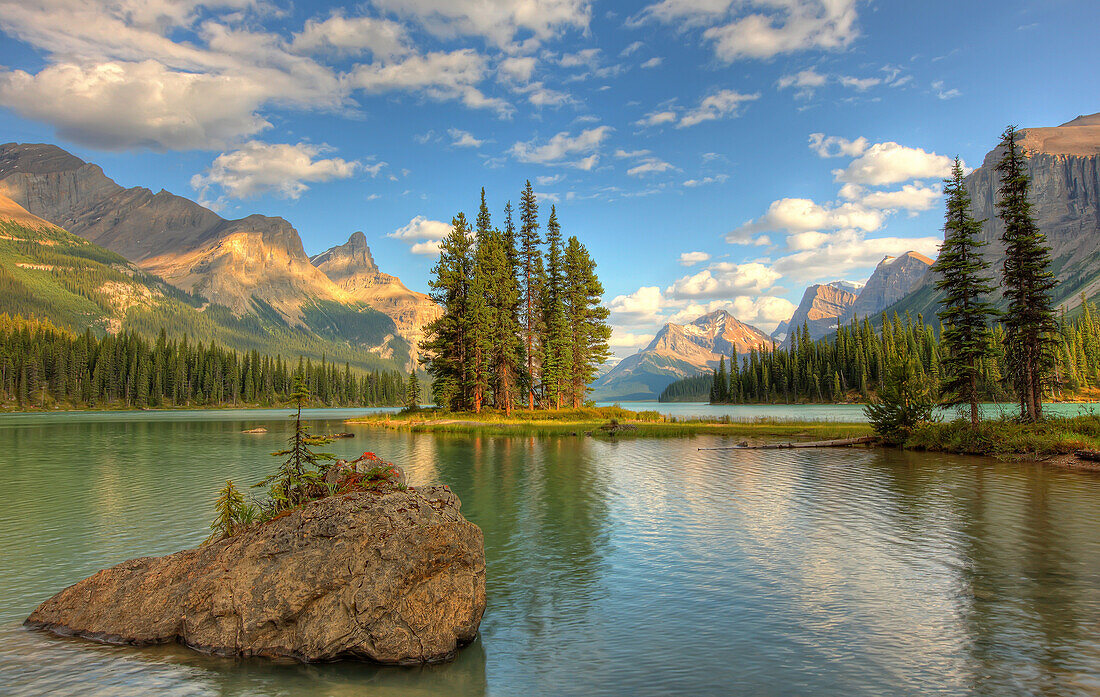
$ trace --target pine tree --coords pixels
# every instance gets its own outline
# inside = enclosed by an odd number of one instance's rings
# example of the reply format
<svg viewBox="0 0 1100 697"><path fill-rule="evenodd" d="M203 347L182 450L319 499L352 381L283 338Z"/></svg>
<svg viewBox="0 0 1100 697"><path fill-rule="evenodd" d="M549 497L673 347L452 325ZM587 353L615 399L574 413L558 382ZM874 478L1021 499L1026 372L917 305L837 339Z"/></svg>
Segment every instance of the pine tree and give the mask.
<svg viewBox="0 0 1100 697"><path fill-rule="evenodd" d="M295 379L293 390L290 397L296 408L292 417L295 421L294 431L288 440L288 448L272 453L273 457L286 457L276 472L255 485L269 487L270 503L269 513L275 514L298 506L325 493L323 478L327 468L321 463L335 459L332 454L317 451L313 448L332 442L328 438L311 434L302 424L301 411L304 404L308 404L312 396L304 376L299 375Z"/></svg>
<svg viewBox="0 0 1100 697"><path fill-rule="evenodd" d="M541 280L543 273L539 229L537 200L529 179L521 195L520 208L520 230L518 263L521 274L521 308L527 363L524 379L528 394L528 408L533 410L535 402L536 367L534 362L536 348L535 343L539 327Z"/></svg>
<svg viewBox="0 0 1100 697"><path fill-rule="evenodd" d="M574 408L582 407L587 391L587 385L594 379L598 369L610 356L609 342L611 330L607 323L609 312L602 304L603 288L596 274L596 265L586 249L574 235L567 240L565 255L565 305L566 325L570 333L570 355L572 362L569 377L568 397Z"/></svg>
<svg viewBox="0 0 1100 697"><path fill-rule="evenodd" d="M452 221L452 232L440 243L440 257L433 271L433 277L430 281L431 298L443 308L443 314L425 328L425 339L421 342L422 358L432 379L432 393L436 404L454 410L469 409L473 377L469 352L469 329L470 319L468 313L472 266L471 242L469 227L464 214L458 213Z"/></svg>
<svg viewBox="0 0 1100 697"><path fill-rule="evenodd" d="M1054 364L1057 327L1050 294L1056 283L1050 268L1050 255L1045 238L1034 219L1028 198L1030 185L1026 157L1018 141L1019 134L1014 126L1008 126L1002 137L1003 154L996 168L1000 176L998 215L1005 225L1002 238L1005 248L1003 271L1004 294L1008 302L1004 320L1006 339L1006 366L1021 406L1021 420L1035 422L1042 418L1042 393Z"/></svg>
<svg viewBox="0 0 1100 697"><path fill-rule="evenodd" d="M481 413L490 384L491 356L491 329L496 321L496 313L490 297L494 281L491 257L493 242L493 233L490 214L486 203L484 187L482 190L475 236L477 245L474 253L473 268L467 307L469 354L473 412Z"/></svg>
<svg viewBox="0 0 1100 697"><path fill-rule="evenodd" d="M970 197L965 187L961 162L957 156L952 171L952 178L945 181L946 206L945 239L933 268L939 276L935 283L936 288L944 291L938 318L943 324L941 339L945 352L942 368L947 373L943 388L948 405L969 404L971 424L979 424L978 402L980 397L979 384L981 358L986 354L990 334L990 324L996 314L991 304L983 300L993 289L991 279L984 273L990 266L981 253L986 243L979 238L982 222L974 220L970 211Z"/></svg>
<svg viewBox="0 0 1100 697"><path fill-rule="evenodd" d="M542 349L541 374L544 398L548 406L560 409L567 390L566 386L572 369L573 359L565 309L565 276L562 237L556 213L556 207L552 205L547 224L546 242L548 247L545 282L542 291L542 329L540 342Z"/></svg>
<svg viewBox="0 0 1100 697"><path fill-rule="evenodd" d="M406 387L405 404L408 409L418 409L421 397L419 379L415 370L410 370Z"/></svg>

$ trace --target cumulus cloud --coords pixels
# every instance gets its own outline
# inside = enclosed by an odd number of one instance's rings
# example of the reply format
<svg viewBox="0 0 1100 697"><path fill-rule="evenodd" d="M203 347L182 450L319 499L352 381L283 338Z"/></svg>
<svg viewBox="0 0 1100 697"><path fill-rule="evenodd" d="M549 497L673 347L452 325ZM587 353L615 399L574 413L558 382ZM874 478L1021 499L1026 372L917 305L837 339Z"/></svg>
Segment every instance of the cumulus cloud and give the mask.
<svg viewBox="0 0 1100 697"><path fill-rule="evenodd" d="M507 47L515 42L518 34L530 34L530 39L523 42L527 48L532 48L540 42L553 38L570 29L586 30L591 16L590 0L373 0L374 5L397 15L416 19L427 31L444 38L453 38L457 36L481 36L501 47Z"/></svg>
<svg viewBox="0 0 1100 697"><path fill-rule="evenodd" d="M390 63L358 65L349 75L349 83L368 92L405 91L419 91L436 100L458 99L470 108L485 108L505 112L510 111L510 106L502 100L485 96L475 85L482 81L486 72L486 59L471 48L446 52L432 52L421 55L413 55L399 61Z"/></svg>
<svg viewBox="0 0 1100 697"><path fill-rule="evenodd" d="M689 266L708 261L712 258L709 253L698 251L693 251L680 254L680 264L683 266Z"/></svg>
<svg viewBox="0 0 1100 697"><path fill-rule="evenodd" d="M881 186L914 179L941 178L949 176L953 162L949 157L927 152L922 149L903 146L895 142L875 143L842 170L836 170L834 174L837 181L858 184Z"/></svg>
<svg viewBox="0 0 1100 697"><path fill-rule="evenodd" d="M862 92L881 83L881 79L872 77L866 78L859 78L851 76L840 76L839 80L842 85L856 90Z"/></svg>
<svg viewBox="0 0 1100 697"><path fill-rule="evenodd" d="M591 169L598 161L597 150L613 129L607 125L585 130L574 136L565 131L557 133L544 143L539 144L537 140L516 142L509 151L514 158L522 162L545 164L565 164L585 170ZM578 155L588 155L579 159L570 159Z"/></svg>
<svg viewBox="0 0 1100 697"><path fill-rule="evenodd" d="M292 50L305 53L329 53L355 55L368 52L378 57L387 59L406 55L411 52L404 28L398 23L385 19L362 16L347 17L338 12L323 21L312 19L306 22L301 32L296 33L291 44Z"/></svg>
<svg viewBox="0 0 1100 697"><path fill-rule="evenodd" d="M139 63L108 62L86 67L65 63L50 66L33 75L20 70L0 74L0 102L23 117L52 124L62 138L106 150L142 147L158 149L220 148L238 137L255 135L271 125L256 112L269 96L261 86L246 78L173 71L153 60Z"/></svg>
<svg viewBox="0 0 1100 697"><path fill-rule="evenodd" d="M410 251L415 254L435 256L439 254L439 244L451 231L451 225L441 221L429 219L419 215L411 219L409 223L386 236L404 241L410 244Z"/></svg>
<svg viewBox="0 0 1100 697"><path fill-rule="evenodd" d="M741 59L766 59L781 54L810 50L839 50L848 47L858 36L856 0L662 0L647 7L634 21L652 19L668 24L705 27L703 38L711 43L716 56L727 63Z"/></svg>
<svg viewBox="0 0 1100 697"><path fill-rule="evenodd" d="M869 232L877 230L882 226L885 216L881 211L867 208L857 203L847 202L837 205L823 205L806 198L784 198L772 202L764 215L746 223L727 235L727 242L742 243L746 235L770 231L794 233L816 230L853 229Z"/></svg>
<svg viewBox="0 0 1100 697"><path fill-rule="evenodd" d="M697 107L687 112L680 120L677 127L682 128L693 126L706 121L715 120L738 115L742 104L759 99L760 93L748 94L743 94L734 90L724 89L703 98Z"/></svg>
<svg viewBox="0 0 1100 697"><path fill-rule="evenodd" d="M927 186L920 182L903 185L900 190L892 191L869 191L858 185L846 184L841 188L840 195L845 198L858 201L862 205L871 208L890 210L906 210L912 212L924 211L933 208L938 202L942 196L942 189L938 184Z"/></svg>
<svg viewBox="0 0 1100 697"><path fill-rule="evenodd" d="M611 336L608 343L610 347L614 352L625 351L628 353L632 353L645 347L653 340L654 336L652 333L634 333L623 329L619 327L613 327Z"/></svg>
<svg viewBox="0 0 1100 697"><path fill-rule="evenodd" d="M771 268L785 278L798 282L803 282L844 277L854 270L873 268L885 255L896 255L904 251L913 250L935 259L942 237L901 238L893 237L867 238L865 234L857 230L841 230L827 235L822 239L816 239L815 243L776 260Z"/></svg>
<svg viewBox="0 0 1100 697"><path fill-rule="evenodd" d="M781 275L762 263L753 262L738 264L722 262L714 264L698 273L680 278L667 288L665 292L670 299L704 299L727 298L734 296L758 294L773 286Z"/></svg>
<svg viewBox="0 0 1100 697"><path fill-rule="evenodd" d="M869 146L868 140L864 137L859 137L854 140L850 140L836 136L826 136L822 133L812 133L809 137L810 148L822 158L832 158L845 156L856 157L863 154Z"/></svg>
<svg viewBox="0 0 1100 697"><path fill-rule="evenodd" d="M380 92L398 90L419 93L436 100L458 99L471 108L490 108L506 115L512 108L501 100L488 97L476 86L486 76L485 57L470 49L419 55L400 25L388 19L338 13L307 21L292 37L256 29L272 8L252 0L149 2L123 0L107 3L80 3L69 0L42 0L32 3L5 2L0 13L0 29L43 53L47 64L36 72L0 69L0 101L23 116L54 125L62 137L98 148L222 149L256 135L270 125L262 112L269 107L337 111L354 108L354 91ZM342 73L323 61L333 56L352 63Z"/></svg>
<svg viewBox="0 0 1100 697"><path fill-rule="evenodd" d="M505 77L511 80L524 83L530 81L536 66L537 62L535 58L530 56L511 56L501 61L498 67L498 71Z"/></svg>
<svg viewBox="0 0 1100 697"><path fill-rule="evenodd" d="M663 300L661 290L658 286L648 286L639 288L631 294L616 296L606 305L617 323L632 325L656 323L661 317Z"/></svg>
<svg viewBox="0 0 1100 697"><path fill-rule="evenodd" d="M250 141L237 150L220 154L205 172L192 177L190 186L206 195L213 189L220 189L226 198L242 199L268 193L274 193L286 198L296 199L309 188L307 184L351 177L358 171L365 169L375 176L386 163L377 163L365 168L362 163L338 158L317 158L319 154L326 152L331 148L306 143L290 144L270 144L257 141Z"/></svg>

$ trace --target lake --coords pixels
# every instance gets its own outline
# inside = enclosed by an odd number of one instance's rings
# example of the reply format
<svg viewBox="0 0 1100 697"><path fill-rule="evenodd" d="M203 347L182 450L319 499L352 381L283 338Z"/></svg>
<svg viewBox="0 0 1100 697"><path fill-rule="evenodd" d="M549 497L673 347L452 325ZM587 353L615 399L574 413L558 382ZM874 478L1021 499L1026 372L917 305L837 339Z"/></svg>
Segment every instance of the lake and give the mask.
<svg viewBox="0 0 1100 697"><path fill-rule="evenodd" d="M599 407L617 404L626 409L637 411L654 410L666 415L682 418L706 417L711 418L727 416L735 420L774 419L808 421L867 422L861 404L726 404L714 405L698 402L674 403L660 403L652 401L625 402L599 402ZM1043 406L1046 416L1075 416L1100 410L1100 403L1048 403ZM1018 405L985 403L980 405L983 415L988 418L994 418L1003 414L1010 416L1018 414ZM940 409L938 413L940 417L949 420L959 417L956 410Z"/></svg>
<svg viewBox="0 0 1100 697"><path fill-rule="evenodd" d="M478 640L449 665L397 668L347 663L304 665L207 657L176 646L141 649L106 646L24 630L20 623L41 600L103 567L137 556L166 554L205 539L215 493L226 478L251 484L270 471L291 423L279 411L0 415L0 522L6 535L0 558L0 692L7 695L237 696L280 695L844 695L1100 695L1100 475L974 458L879 450L699 451L729 442L721 437L618 441L411 434L346 427L339 419L367 410L310 411L315 432L352 431L358 436L327 447L343 457L370 449L406 468L412 484L447 482L462 499L464 514L485 531L488 605ZM260 424L272 430L266 435L240 433Z"/></svg>

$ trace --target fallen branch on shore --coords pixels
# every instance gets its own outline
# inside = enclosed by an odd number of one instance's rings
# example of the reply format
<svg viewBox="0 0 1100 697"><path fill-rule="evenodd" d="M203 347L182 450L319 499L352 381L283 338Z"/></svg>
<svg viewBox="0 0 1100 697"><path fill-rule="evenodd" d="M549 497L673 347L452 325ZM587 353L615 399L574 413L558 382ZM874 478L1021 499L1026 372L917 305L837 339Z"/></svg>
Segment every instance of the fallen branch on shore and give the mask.
<svg viewBox="0 0 1100 697"><path fill-rule="evenodd" d="M819 441L803 442L773 443L754 445L743 444L730 447L704 448L698 448L698 450L705 451L773 449L843 447L864 444L872 444L878 442L879 436L863 436L851 438Z"/></svg>
<svg viewBox="0 0 1100 697"><path fill-rule="evenodd" d="M1100 451L1094 450L1079 450L1075 452L1077 458L1094 462L1100 462Z"/></svg>

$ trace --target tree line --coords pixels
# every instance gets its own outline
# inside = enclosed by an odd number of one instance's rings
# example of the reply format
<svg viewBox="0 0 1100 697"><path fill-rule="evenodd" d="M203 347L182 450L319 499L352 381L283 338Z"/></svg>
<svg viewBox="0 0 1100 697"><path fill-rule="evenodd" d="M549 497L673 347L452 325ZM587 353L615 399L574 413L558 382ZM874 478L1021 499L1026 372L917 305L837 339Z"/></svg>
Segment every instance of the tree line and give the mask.
<svg viewBox="0 0 1100 697"><path fill-rule="evenodd" d="M473 228L461 211L452 220L452 230L440 245L440 257L432 271L431 296L443 309L443 314L426 328L426 339L420 344L435 404L451 410L480 412L489 407L510 414L513 409L581 407L597 368L609 355L608 310L601 305L603 289L596 274L596 264L583 244L574 235L564 241L555 206L551 208L542 237L537 200L529 180L520 196L518 230L514 222L511 201L504 208L504 229L493 226L483 188L478 213Z"/></svg>
<svg viewBox="0 0 1100 697"><path fill-rule="evenodd" d="M915 390L938 396L944 405L968 407L971 424L980 422L978 401L1011 399L1019 403L1021 421L1034 422L1042 418L1042 399L1060 389L1072 393L1100 386L1100 328L1096 307L1082 295L1082 310L1074 320L1056 316L1050 294L1055 285L1046 238L1032 216L1026 162L1016 127L1008 127L1002 135L997 210L1004 225L1005 256L999 281L1008 305L1002 315L988 299L994 287L980 237L982 221L974 220L959 158L946 182L945 240L930 273L936 274L935 286L943 292L937 327L918 318L883 315L878 333L867 319L838 328L833 338L811 341L807 327L795 328L790 349L753 349L743 361L732 355L728 374L723 358L709 379L709 397L712 402L843 401L855 390L864 401L885 388L902 395ZM662 401L683 400L688 393L708 387L699 377L673 382L661 396ZM905 381L910 385L889 385L891 381Z"/></svg>
<svg viewBox="0 0 1100 697"><path fill-rule="evenodd" d="M0 313L0 399L19 408L97 407L264 406L284 404L292 393L296 375L301 377L317 404L327 406L395 406L406 401L405 377L397 371L358 372L322 359L320 363L301 358L295 361L254 351L239 353L213 343L194 342L186 337L170 340L163 329L155 342L129 331L97 337L89 330L79 335L40 321Z"/></svg>

